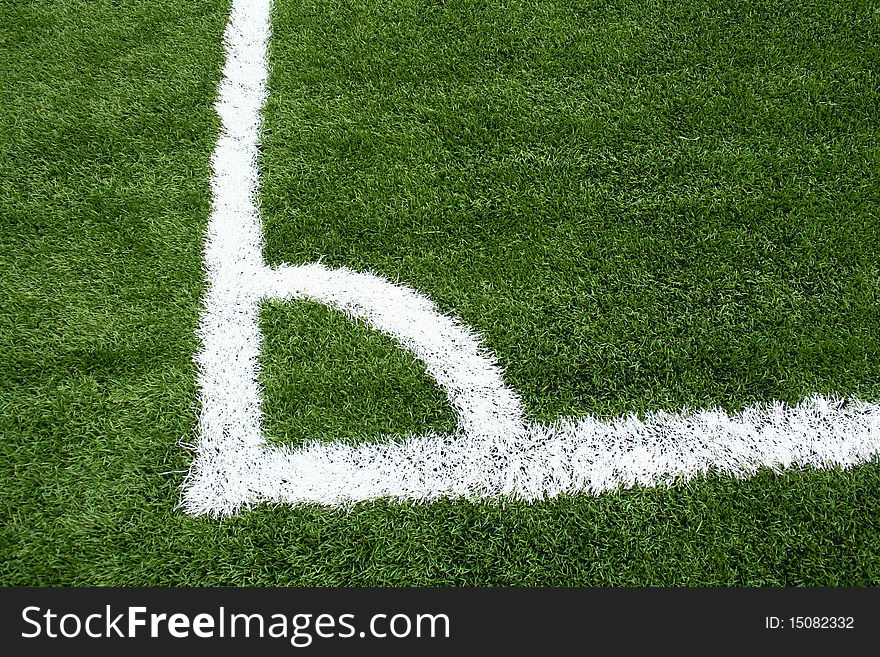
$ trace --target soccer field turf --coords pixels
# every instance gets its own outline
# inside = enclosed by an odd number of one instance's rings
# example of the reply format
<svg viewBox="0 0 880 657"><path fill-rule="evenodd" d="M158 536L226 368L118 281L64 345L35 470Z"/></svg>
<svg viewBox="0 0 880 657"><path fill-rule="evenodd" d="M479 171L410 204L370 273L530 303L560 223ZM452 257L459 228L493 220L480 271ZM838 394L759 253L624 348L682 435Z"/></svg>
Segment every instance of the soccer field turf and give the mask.
<svg viewBox="0 0 880 657"><path fill-rule="evenodd" d="M315 262L372 271L419 290L481 334L534 421L716 406L732 411L766 400L795 402L816 392L880 400L878 284L880 15L869 3L791 2L306 2L275 0L261 159L265 255L270 264ZM260 506L224 520L188 517L176 505L192 455L178 444L193 440L198 409L193 358L203 290L202 248L210 209L210 159L219 128L213 107L224 55L221 40L228 2L0 3L0 207L2 211L2 414L3 584L334 585L863 585L880 583L880 467L874 462L848 470L763 472L745 481L714 475L671 486L562 497L530 504L512 501L363 502L346 509ZM313 302L270 302L262 310L265 433L273 443L299 445L308 440L360 442L386 434L452 430L456 420L443 394L417 361L384 336Z"/></svg>

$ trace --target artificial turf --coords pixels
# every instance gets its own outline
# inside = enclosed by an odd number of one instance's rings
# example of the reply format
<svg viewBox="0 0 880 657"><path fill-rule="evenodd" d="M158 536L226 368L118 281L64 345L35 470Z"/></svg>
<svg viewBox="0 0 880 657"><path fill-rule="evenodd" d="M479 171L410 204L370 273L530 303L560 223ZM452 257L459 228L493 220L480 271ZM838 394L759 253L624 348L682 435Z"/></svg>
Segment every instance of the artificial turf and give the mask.
<svg viewBox="0 0 880 657"><path fill-rule="evenodd" d="M869 2L629 2L321 1L276 0L270 58L272 68L261 161L267 258L272 262L323 262L375 271L424 291L483 335L536 420L716 404L732 409L754 401L832 392L880 400L878 284L880 16ZM210 205L210 155L218 129L212 107L220 74L227 1L0 1L0 433L1 584L12 585L877 585L880 581L880 467L876 462L848 471L765 473L745 482L714 477L666 488L571 496L529 505L511 502L362 503L346 510L262 506L223 521L187 517L176 507L196 422L195 333L203 288L200 252ZM384 337L315 304L270 304L263 309L266 433L272 440L373 439L383 434L449 428L455 422L442 394L413 360Z"/></svg>

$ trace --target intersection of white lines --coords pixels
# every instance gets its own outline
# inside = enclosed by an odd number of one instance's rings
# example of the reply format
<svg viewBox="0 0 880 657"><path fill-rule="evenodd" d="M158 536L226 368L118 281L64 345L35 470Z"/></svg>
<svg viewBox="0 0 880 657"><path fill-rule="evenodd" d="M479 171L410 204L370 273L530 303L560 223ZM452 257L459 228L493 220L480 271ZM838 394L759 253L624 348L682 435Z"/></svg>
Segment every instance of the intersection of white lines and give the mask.
<svg viewBox="0 0 880 657"><path fill-rule="evenodd" d="M504 383L502 371L478 335L452 317L440 314L427 296L376 275L314 264L269 267L262 258L262 223L256 201L259 186L258 149L262 110L267 94L271 0L234 0L224 37L226 59L216 107L222 125L212 160L213 203L204 253L208 282L198 334L203 345L196 356L201 407L194 459L184 485L182 507L190 514L228 515L260 502L339 505L380 497L412 501L450 497L537 500L565 493L598 493L620 487L660 484L713 472L745 478L763 467L850 467L876 458L880 452L880 404L813 396L796 405L760 404L731 415L717 409L629 416L606 422L587 417L540 424L525 419L518 394ZM448 396L459 420L454 434L427 433L360 445L312 443L298 449L268 444L263 434L258 372L262 338L259 326L259 303L265 299L308 299L320 302L389 335L422 362Z"/></svg>

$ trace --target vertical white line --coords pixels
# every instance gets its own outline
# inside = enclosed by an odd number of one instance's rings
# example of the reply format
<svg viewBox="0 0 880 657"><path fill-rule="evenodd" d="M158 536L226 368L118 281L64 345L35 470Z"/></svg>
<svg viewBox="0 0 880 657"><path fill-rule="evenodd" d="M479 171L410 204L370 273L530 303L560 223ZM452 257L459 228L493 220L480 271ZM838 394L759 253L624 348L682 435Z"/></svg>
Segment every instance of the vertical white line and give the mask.
<svg viewBox="0 0 880 657"><path fill-rule="evenodd" d="M257 203L259 179L258 154L262 110L267 94L267 52L270 29L271 0L234 0L224 35L226 58L215 108L222 124L212 159L212 212L208 224L204 256L207 275L207 289L198 333L203 346L196 356L201 403L198 448L184 496L184 505L193 511L231 510L252 497L247 470L258 466L259 448L263 441L258 374L261 335L258 323L258 307L266 271L262 256L262 229Z"/></svg>

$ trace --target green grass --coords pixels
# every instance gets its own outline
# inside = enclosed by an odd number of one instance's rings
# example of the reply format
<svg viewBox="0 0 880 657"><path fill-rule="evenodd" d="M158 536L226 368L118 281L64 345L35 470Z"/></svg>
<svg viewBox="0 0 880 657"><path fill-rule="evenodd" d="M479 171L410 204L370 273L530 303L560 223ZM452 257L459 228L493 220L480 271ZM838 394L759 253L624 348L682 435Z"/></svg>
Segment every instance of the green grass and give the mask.
<svg viewBox="0 0 880 657"><path fill-rule="evenodd" d="M264 202L269 260L365 267L415 286L482 332L537 419L717 404L730 408L765 399L797 400L813 392L840 392L880 399L880 313L878 309L880 234L880 148L876 145L880 75L880 16L867 5L797 2L771 14L761 3L663 2L580 3L570 2L424 2L370 0L356 3L280 2L277 7L266 131Z"/></svg>
<svg viewBox="0 0 880 657"><path fill-rule="evenodd" d="M276 1L262 169L269 261L323 262L370 269L413 285L481 332L536 419L716 404L733 409L752 401L834 391L880 400L880 242L880 129L880 13L869 2L619 2ZM0 1L0 565L0 585L880 585L880 464L848 471L765 473L745 482L714 477L668 488L568 497L537 503L364 503L348 511L264 506L224 521L188 518L175 507L190 454L177 443L192 440L197 407L192 359L202 286L201 247L209 209L209 160L218 128L213 111L227 1ZM446 401L418 364L383 337L315 304L275 304L263 308L266 431L273 440L356 439L452 426Z"/></svg>
<svg viewBox="0 0 880 657"><path fill-rule="evenodd" d="M299 445L309 440L358 442L380 438L383 434L402 435L430 430L449 432L455 429L455 417L444 393L409 354L398 348L391 339L320 304L309 302L279 303L266 304L262 314L262 327L265 337L262 363L263 403L270 416L265 431L269 441Z"/></svg>

